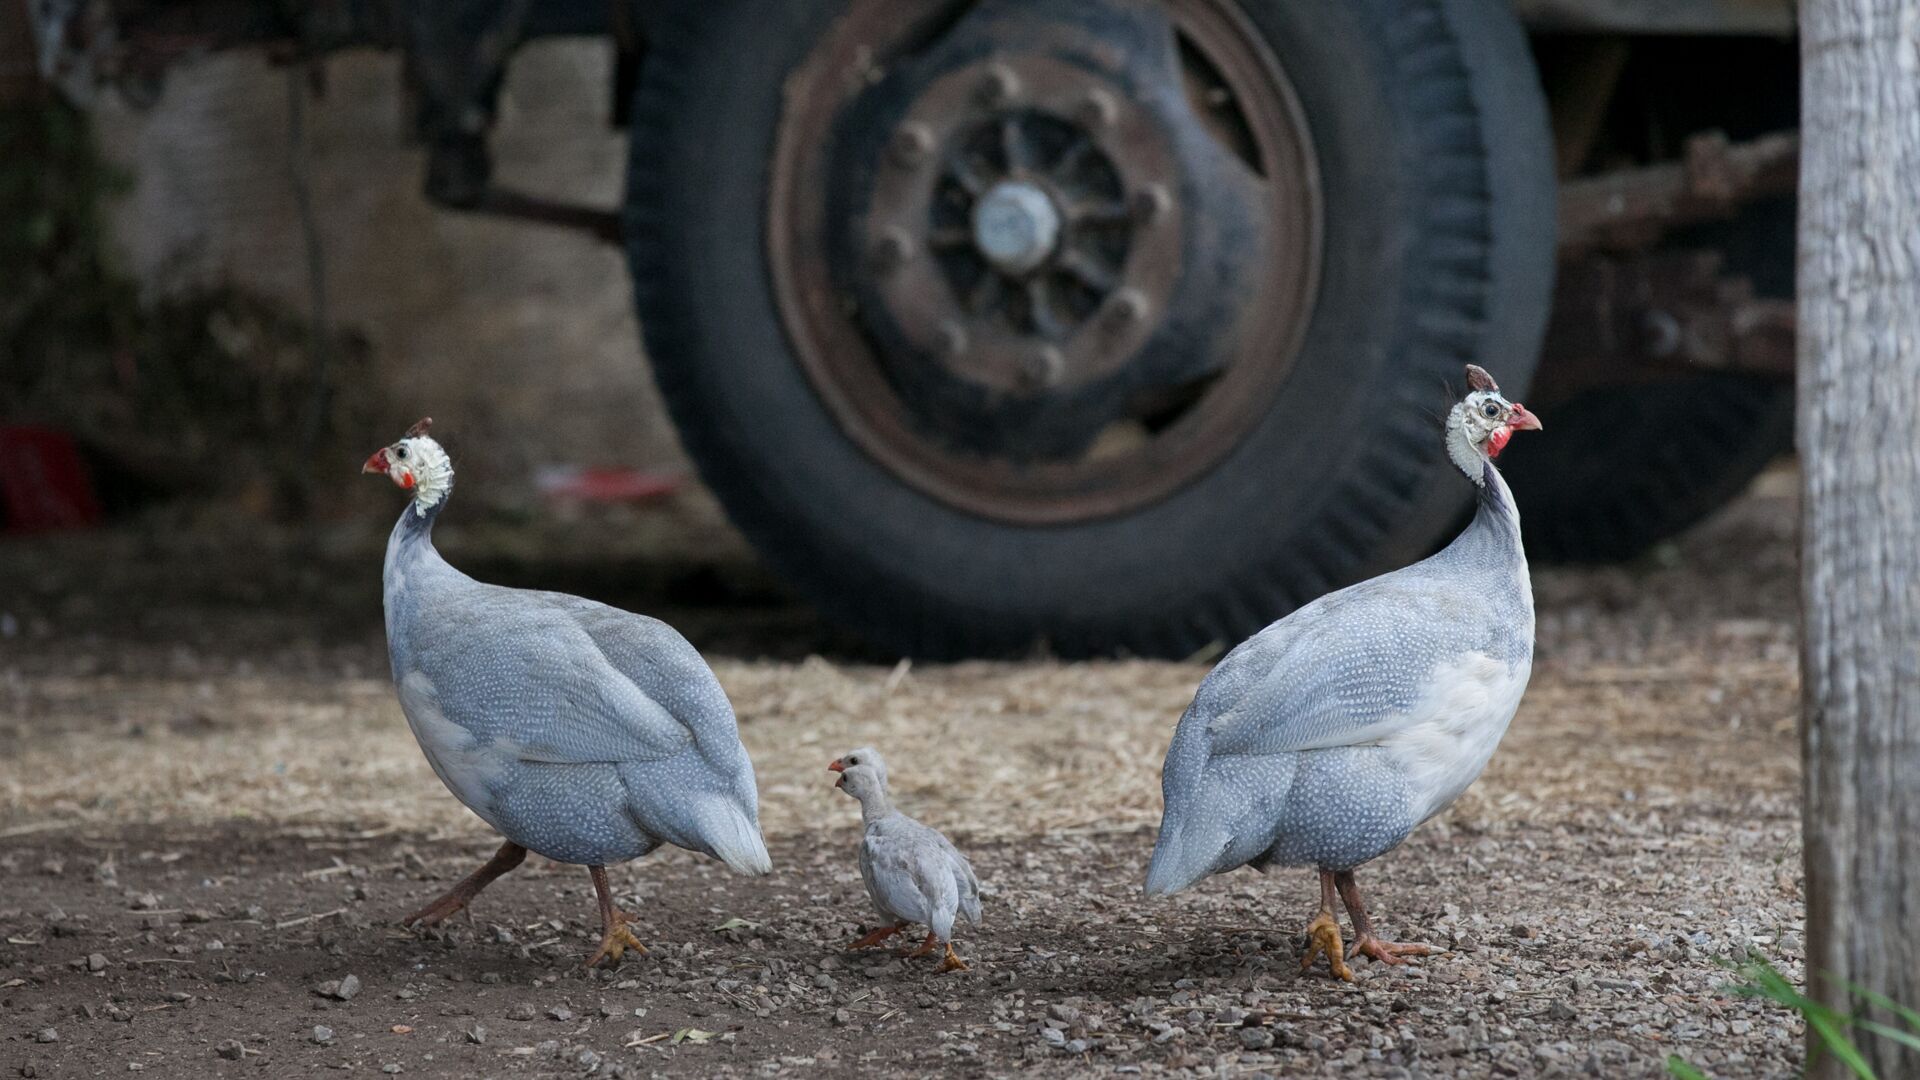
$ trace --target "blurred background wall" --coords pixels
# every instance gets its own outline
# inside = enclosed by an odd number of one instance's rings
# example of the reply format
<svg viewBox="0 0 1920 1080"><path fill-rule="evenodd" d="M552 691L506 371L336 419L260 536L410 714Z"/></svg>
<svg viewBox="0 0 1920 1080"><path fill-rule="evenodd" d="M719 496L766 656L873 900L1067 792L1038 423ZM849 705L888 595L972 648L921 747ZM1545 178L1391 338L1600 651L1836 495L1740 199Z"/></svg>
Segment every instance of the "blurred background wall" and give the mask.
<svg viewBox="0 0 1920 1080"><path fill-rule="evenodd" d="M382 444L418 415L431 414L459 453L466 498L497 506L525 503L536 471L546 465L610 463L679 471L688 469L641 358L623 254L584 235L551 227L471 217L434 208L420 194L424 154L411 144L398 55L357 51L326 60L323 92L305 102L308 165L335 329L356 330L370 341L378 429L364 433L369 448ZM288 74L255 51L211 56L173 68L158 101L143 110L106 91L95 114L102 151L129 173L132 187L112 204L110 222L121 259L149 298L223 285L263 293L303 315L308 311L308 277L290 165ZM617 206L625 174L625 134L608 126L611 49L605 41L547 40L517 53L492 139L498 179L525 191L607 207Z"/></svg>

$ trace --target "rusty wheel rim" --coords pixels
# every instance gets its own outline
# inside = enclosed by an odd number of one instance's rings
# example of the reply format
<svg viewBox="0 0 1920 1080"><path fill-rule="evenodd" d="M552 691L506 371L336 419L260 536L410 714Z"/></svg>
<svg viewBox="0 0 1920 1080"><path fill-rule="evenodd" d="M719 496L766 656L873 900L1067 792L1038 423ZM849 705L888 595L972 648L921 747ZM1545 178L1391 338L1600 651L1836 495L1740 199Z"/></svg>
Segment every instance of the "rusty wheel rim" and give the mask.
<svg viewBox="0 0 1920 1080"><path fill-rule="evenodd" d="M835 133L845 111L881 77L894 58L952 27L966 8L943 0L854 0L791 77L771 163L767 237L770 272L786 335L809 382L842 431L875 462L919 491L966 512L1019 525L1064 525L1116 516L1163 500L1209 471L1239 446L1271 410L1301 345L1318 283L1322 212L1317 165L1298 100L1277 60L1232 0L1174 0L1162 6L1176 37L1168 43L1194 123L1187 132L1162 130L1118 88L1047 53L992 54L938 73L888 125L852 228L834 228ZM1193 221L1175 145L1201 131L1258 177L1258 269L1204 376L1128 398L1128 410L1060 452L1044 446L995 452L936 429L942 417L917 401L910 377L932 371L985 410L1032 411L1116 384L1147 358L1179 282ZM1104 189L1098 202L1078 202L1059 159L1015 161L1014 138L1038 145L1073 143L1078 180ZM975 308L983 290L1013 301ZM995 138L1005 147L998 155L976 149ZM879 342L876 324L898 332Z"/></svg>

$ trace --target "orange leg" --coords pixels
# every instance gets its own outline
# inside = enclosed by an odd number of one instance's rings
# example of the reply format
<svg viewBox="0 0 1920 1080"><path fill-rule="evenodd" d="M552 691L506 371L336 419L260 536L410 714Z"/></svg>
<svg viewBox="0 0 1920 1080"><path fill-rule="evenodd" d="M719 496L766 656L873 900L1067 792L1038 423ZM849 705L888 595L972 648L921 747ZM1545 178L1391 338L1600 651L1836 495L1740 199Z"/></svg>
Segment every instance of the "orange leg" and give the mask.
<svg viewBox="0 0 1920 1080"><path fill-rule="evenodd" d="M892 936L901 932L907 924L899 923L888 926L884 926L871 932L846 946L848 951L870 948L878 945Z"/></svg>
<svg viewBox="0 0 1920 1080"><path fill-rule="evenodd" d="M494 880L520 865L528 851L525 847L507 841L487 863L442 895L401 921L404 926L434 926L463 909Z"/></svg>
<svg viewBox="0 0 1920 1080"><path fill-rule="evenodd" d="M970 970L968 966L955 952L950 942L946 945L944 958L938 970L941 973L953 971L966 971Z"/></svg>
<svg viewBox="0 0 1920 1080"><path fill-rule="evenodd" d="M923 942L916 948L904 954L908 958L915 958L927 955L933 952L939 944L935 933L929 930Z"/></svg>
<svg viewBox="0 0 1920 1080"><path fill-rule="evenodd" d="M1347 956L1365 955L1380 962L1390 965L1403 965L1408 957L1427 956L1439 950L1424 944L1393 943L1380 939L1374 934L1352 871L1345 871L1334 875L1340 894L1354 926L1355 939L1347 951Z"/></svg>
<svg viewBox="0 0 1920 1080"><path fill-rule="evenodd" d="M603 939L599 949L586 964L590 969L605 959L617 965L629 947L644 956L648 951L628 927L633 922L632 917L621 911L614 905L604 867L595 865L588 868L598 896L600 913L603 921Z"/></svg>
<svg viewBox="0 0 1920 1080"><path fill-rule="evenodd" d="M1319 956L1326 955L1331 975L1351 983L1354 978L1344 959L1338 922L1334 912L1335 892L1334 876L1331 872L1319 871L1322 895L1320 908L1306 930L1308 941L1301 965L1302 972L1309 970Z"/></svg>

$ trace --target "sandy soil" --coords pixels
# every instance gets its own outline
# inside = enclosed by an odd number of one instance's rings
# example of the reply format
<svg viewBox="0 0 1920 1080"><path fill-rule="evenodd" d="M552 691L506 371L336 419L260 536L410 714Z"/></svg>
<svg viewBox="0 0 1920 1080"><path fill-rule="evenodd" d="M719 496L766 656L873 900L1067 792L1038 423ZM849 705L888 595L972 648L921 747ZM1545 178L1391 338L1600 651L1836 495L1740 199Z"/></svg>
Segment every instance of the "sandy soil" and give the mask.
<svg viewBox="0 0 1920 1080"><path fill-rule="evenodd" d="M1725 960L1756 947L1798 977L1800 921L1791 474L1777 473L1715 523L1633 567L1536 573L1540 649L1532 688L1490 771L1462 801L1360 875L1389 934L1448 950L1404 969L1360 964L1356 986L1298 973L1299 934L1316 899L1309 872L1225 875L1168 901L1137 894L1158 811L1158 760L1206 663L879 664L793 606L723 539L666 559L637 539L620 549L591 527L443 529L449 557L492 579L579 590L673 619L714 656L758 768L775 873L750 881L678 852L615 869L614 880L654 952L608 973L580 970L598 932L586 873L532 858L445 930L411 935L393 923L485 858L497 841L439 787L412 743L384 677L377 598L378 531L354 525L282 535L201 520L161 521L86 537L0 544L0 1075L310 1075L340 1070L427 1075L1049 1074L1658 1075L1675 1051L1718 1076L1793 1076L1801 1032L1785 1014L1722 993ZM970 850L988 886L985 926L960 940L973 971L940 977L923 962L839 950L871 923L853 860L858 815L822 768L835 754L867 741L888 751L901 803ZM351 975L357 994L317 992Z"/></svg>

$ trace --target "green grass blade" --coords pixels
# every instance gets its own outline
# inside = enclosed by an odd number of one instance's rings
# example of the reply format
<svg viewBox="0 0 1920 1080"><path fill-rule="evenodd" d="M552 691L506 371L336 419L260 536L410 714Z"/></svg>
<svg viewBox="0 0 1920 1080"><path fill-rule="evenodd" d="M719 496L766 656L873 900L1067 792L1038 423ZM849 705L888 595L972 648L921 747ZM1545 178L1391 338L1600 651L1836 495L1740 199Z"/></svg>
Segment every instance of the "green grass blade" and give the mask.
<svg viewBox="0 0 1920 1080"><path fill-rule="evenodd" d="M1857 1026L1863 1029L1900 1043L1914 1050L1920 1050L1920 1036L1870 1020L1855 1021Z"/></svg>
<svg viewBox="0 0 1920 1080"><path fill-rule="evenodd" d="M1872 1004L1896 1014L1914 1031L1920 1032L1920 1011L1901 1005L1882 994L1856 983L1850 981L1846 984L1852 993Z"/></svg>
<svg viewBox="0 0 1920 1080"><path fill-rule="evenodd" d="M1706 1074L1688 1063L1677 1054L1670 1054L1666 1060L1666 1068L1669 1074L1679 1080L1711 1080Z"/></svg>
<svg viewBox="0 0 1920 1080"><path fill-rule="evenodd" d="M1809 1011L1804 1013L1807 1022L1819 1035L1823 1049L1831 1053L1845 1064L1859 1080L1877 1080L1876 1075L1840 1025L1827 1013L1831 1011L1820 1007L1819 1012Z"/></svg>

